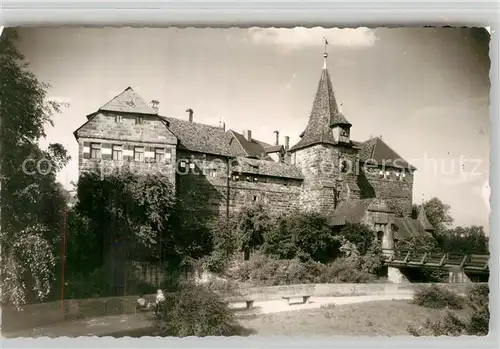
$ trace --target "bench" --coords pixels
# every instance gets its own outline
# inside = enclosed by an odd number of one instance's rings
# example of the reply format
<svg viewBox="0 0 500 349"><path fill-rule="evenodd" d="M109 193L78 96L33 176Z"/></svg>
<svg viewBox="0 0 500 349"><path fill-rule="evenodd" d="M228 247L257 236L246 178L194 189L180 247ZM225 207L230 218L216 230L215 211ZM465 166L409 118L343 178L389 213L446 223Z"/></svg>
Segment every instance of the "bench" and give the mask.
<svg viewBox="0 0 500 349"><path fill-rule="evenodd" d="M297 298L303 297L302 298L302 304L306 304L311 296L312 295L301 295L297 296L283 296L282 298L287 301L287 304L290 305L290 299Z"/></svg>
<svg viewBox="0 0 500 349"><path fill-rule="evenodd" d="M250 309L253 307L254 301L253 299L249 298L244 298L240 299L236 298L234 299L228 299L227 302L230 303L240 303L244 302L246 305L246 309Z"/></svg>

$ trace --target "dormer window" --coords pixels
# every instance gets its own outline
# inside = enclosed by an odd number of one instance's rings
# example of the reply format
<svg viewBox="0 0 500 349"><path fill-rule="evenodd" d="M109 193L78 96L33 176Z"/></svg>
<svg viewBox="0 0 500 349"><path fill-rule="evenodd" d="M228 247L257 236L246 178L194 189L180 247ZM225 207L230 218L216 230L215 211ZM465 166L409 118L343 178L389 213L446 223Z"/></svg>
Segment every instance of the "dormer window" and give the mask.
<svg viewBox="0 0 500 349"><path fill-rule="evenodd" d="M342 127L338 127L339 130L338 131L339 142L344 143L348 143L349 141L349 129L347 128Z"/></svg>

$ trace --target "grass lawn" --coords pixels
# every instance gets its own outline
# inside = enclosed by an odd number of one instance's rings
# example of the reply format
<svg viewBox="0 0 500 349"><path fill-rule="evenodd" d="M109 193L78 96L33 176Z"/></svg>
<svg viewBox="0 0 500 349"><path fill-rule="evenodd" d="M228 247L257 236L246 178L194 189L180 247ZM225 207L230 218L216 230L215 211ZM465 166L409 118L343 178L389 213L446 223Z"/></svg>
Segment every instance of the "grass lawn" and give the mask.
<svg viewBox="0 0 500 349"><path fill-rule="evenodd" d="M435 318L439 316L440 310L426 308L415 305L406 300L392 300L390 301L376 301L354 304L339 305L326 308L285 312L253 316L239 320L240 325L260 336L281 335L290 335L313 336L323 335L370 336L388 336L409 335L407 328L410 324L418 327L428 318Z"/></svg>

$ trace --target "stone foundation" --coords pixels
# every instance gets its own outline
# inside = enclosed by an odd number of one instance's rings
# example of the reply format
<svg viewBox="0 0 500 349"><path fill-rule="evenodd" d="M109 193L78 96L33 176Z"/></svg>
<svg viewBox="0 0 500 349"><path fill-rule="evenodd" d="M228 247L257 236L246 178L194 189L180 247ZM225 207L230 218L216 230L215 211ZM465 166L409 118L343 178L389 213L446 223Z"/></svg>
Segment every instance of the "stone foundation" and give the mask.
<svg viewBox="0 0 500 349"><path fill-rule="evenodd" d="M400 269L392 267L388 267L388 281L392 283L399 284L409 283L409 281L405 275L400 271Z"/></svg>

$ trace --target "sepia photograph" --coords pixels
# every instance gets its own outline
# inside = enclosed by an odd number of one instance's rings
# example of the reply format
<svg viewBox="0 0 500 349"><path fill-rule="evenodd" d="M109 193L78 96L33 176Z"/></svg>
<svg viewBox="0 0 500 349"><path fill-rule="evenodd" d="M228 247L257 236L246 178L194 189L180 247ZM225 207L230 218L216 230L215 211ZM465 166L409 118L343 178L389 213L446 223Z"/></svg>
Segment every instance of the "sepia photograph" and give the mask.
<svg viewBox="0 0 500 349"><path fill-rule="evenodd" d="M1 331L4 338L107 336L113 337L300 336L485 336L489 334L490 216L490 31L484 28L421 27L391 28L139 28L20 27L3 29L0 36L0 117Z"/></svg>

